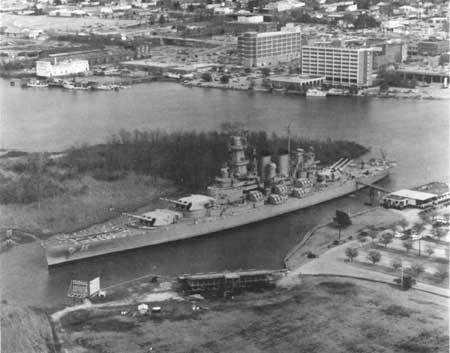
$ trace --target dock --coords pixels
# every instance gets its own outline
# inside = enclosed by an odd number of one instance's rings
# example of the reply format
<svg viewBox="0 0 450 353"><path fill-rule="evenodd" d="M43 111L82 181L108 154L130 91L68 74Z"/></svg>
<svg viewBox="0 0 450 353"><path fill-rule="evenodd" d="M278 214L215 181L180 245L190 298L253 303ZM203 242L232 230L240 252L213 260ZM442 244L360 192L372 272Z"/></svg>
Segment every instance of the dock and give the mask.
<svg viewBox="0 0 450 353"><path fill-rule="evenodd" d="M282 270L246 270L244 271L200 274L190 275L186 275L178 277L178 281L180 284L183 291L189 294L211 292L234 292L239 290L265 288L275 284L276 275L284 271Z"/></svg>

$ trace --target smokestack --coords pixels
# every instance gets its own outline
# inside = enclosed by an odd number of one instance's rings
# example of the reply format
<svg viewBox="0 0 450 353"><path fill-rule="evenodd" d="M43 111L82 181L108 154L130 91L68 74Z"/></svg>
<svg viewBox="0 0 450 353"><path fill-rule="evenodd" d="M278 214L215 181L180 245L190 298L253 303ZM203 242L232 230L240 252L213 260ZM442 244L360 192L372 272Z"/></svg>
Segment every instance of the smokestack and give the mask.
<svg viewBox="0 0 450 353"><path fill-rule="evenodd" d="M263 180L266 180L266 170L267 166L271 163L271 156L269 155L262 155L260 158L260 175Z"/></svg>
<svg viewBox="0 0 450 353"><path fill-rule="evenodd" d="M284 176L289 176L289 155L287 154L281 154L279 155L278 156L278 174Z"/></svg>

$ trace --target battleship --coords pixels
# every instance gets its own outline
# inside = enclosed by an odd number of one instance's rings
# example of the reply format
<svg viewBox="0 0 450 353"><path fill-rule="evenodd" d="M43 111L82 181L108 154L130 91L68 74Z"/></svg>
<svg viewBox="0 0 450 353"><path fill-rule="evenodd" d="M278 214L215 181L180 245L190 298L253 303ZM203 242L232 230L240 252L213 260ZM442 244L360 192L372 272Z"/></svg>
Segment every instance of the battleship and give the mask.
<svg viewBox="0 0 450 353"><path fill-rule="evenodd" d="M127 221L101 232L91 233L84 231L68 234L58 234L43 243L48 266L149 246L210 234L268 219L344 196L379 181L387 176L393 164L384 158L356 162L350 159L342 158L328 166L322 166L315 156L313 149L298 149L291 151L288 142L288 149L276 156L262 155L257 163L255 150L249 146L245 136L231 136L228 147L230 156L229 163L221 168L220 173L205 194L195 194L175 199L163 199L170 207L139 214L125 214Z"/></svg>

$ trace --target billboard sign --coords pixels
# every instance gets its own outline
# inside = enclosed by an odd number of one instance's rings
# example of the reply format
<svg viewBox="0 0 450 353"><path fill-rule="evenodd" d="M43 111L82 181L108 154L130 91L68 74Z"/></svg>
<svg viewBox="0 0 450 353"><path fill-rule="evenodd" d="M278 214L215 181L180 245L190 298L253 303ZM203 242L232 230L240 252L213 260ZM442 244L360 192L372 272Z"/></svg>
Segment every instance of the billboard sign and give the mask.
<svg viewBox="0 0 450 353"><path fill-rule="evenodd" d="M68 294L69 297L76 298L87 298L89 294L88 289L88 281L72 280L70 286Z"/></svg>
<svg viewBox="0 0 450 353"><path fill-rule="evenodd" d="M90 281L89 282L89 296L92 296L98 294L100 290L100 277L97 277Z"/></svg>

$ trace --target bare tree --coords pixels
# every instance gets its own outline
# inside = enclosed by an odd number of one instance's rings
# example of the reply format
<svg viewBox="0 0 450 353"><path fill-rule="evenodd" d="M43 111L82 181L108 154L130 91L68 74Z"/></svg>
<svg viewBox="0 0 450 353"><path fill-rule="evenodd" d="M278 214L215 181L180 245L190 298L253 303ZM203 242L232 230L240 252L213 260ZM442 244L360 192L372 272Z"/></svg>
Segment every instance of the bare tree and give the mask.
<svg viewBox="0 0 450 353"><path fill-rule="evenodd" d="M402 245L404 245L402 246L406 249L407 255L409 252L413 247L413 242L410 240L405 240L407 241L403 241Z"/></svg>
<svg viewBox="0 0 450 353"><path fill-rule="evenodd" d="M391 265L396 272L399 268L403 267L402 266L402 262L401 259L397 258L395 258L391 261Z"/></svg>
<svg viewBox="0 0 450 353"><path fill-rule="evenodd" d="M441 282L448 278L449 273L448 270L448 266L444 265L440 265L442 266L438 267L434 274L435 277Z"/></svg>
<svg viewBox="0 0 450 353"><path fill-rule="evenodd" d="M447 234L447 230L445 228L441 227L436 227L438 228L434 228L433 232L436 237L440 240L441 238Z"/></svg>
<svg viewBox="0 0 450 353"><path fill-rule="evenodd" d="M420 274L424 273L425 269L423 265L419 263L413 263L409 269L409 272L411 272L413 276L417 278Z"/></svg>

